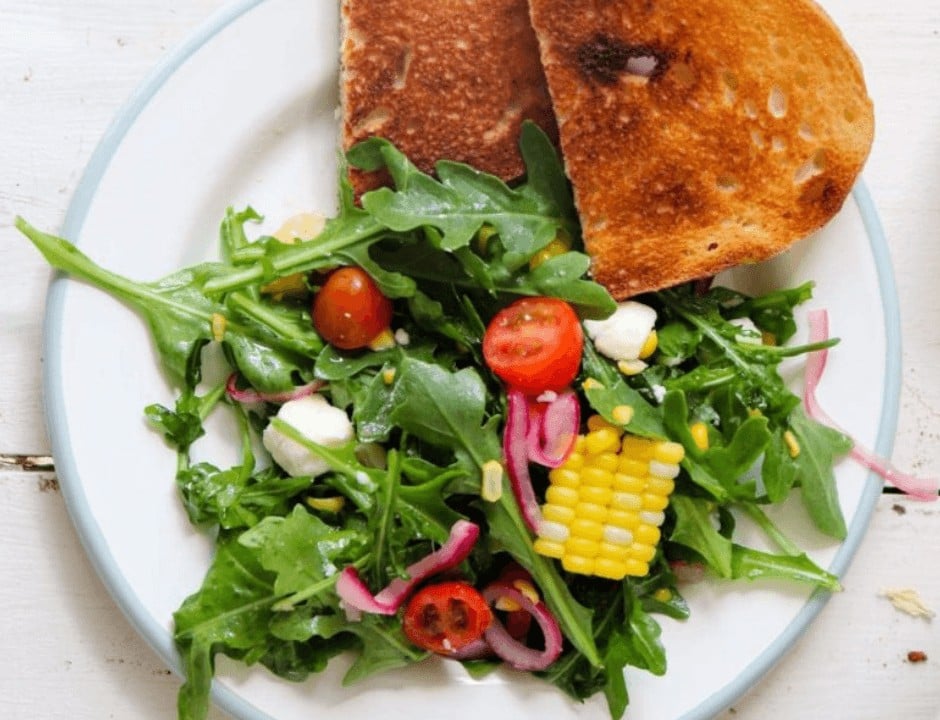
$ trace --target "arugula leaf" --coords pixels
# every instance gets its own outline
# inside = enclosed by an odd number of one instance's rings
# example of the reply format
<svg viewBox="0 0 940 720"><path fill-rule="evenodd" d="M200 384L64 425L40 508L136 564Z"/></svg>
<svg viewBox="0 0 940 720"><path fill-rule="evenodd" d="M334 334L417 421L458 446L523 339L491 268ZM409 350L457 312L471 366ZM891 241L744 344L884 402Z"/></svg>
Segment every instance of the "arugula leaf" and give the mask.
<svg viewBox="0 0 940 720"><path fill-rule="evenodd" d="M714 503L704 499L678 494L674 494L670 503L676 514L676 523L669 540L694 550L719 576L727 578L732 576L732 542L718 531L713 523Z"/></svg>
<svg viewBox="0 0 940 720"><path fill-rule="evenodd" d="M804 506L818 528L828 535L840 540L846 537L847 530L839 502L833 467L834 459L848 452L852 446L852 441L840 432L811 420L800 408L792 412L789 419L791 428L798 441L800 449L799 454L793 460Z"/></svg>
<svg viewBox="0 0 940 720"><path fill-rule="evenodd" d="M803 553L796 555L777 555L760 551L735 544L732 549L731 562L731 577L735 579L743 578L748 580L767 579L781 579L808 583L832 591L841 591L841 586L837 577L819 567Z"/></svg>

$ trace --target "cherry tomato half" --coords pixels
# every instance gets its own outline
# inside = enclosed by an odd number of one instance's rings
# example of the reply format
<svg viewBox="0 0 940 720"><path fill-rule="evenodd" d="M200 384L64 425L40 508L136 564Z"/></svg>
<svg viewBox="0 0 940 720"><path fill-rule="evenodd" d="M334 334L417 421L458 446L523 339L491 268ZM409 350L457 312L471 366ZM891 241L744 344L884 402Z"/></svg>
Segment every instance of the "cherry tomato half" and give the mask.
<svg viewBox="0 0 940 720"><path fill-rule="evenodd" d="M332 272L314 297L312 308L313 324L318 333L329 343L337 348L349 350L365 347L390 324L392 313L391 300L384 296L370 276L359 267L343 267Z"/></svg>
<svg viewBox="0 0 940 720"><path fill-rule="evenodd" d="M429 585L418 591L409 601L404 614L403 629L410 641L419 647L440 654L447 655L481 638L493 619L492 612L480 592L465 582L454 581Z"/></svg>
<svg viewBox="0 0 940 720"><path fill-rule="evenodd" d="M488 326L483 339L483 352L486 363L494 373L510 386L530 395L535 395L547 390L560 391L570 384L576 375L581 362L583 347L583 334L579 319L569 304L556 298L538 297L518 300L497 313Z"/></svg>

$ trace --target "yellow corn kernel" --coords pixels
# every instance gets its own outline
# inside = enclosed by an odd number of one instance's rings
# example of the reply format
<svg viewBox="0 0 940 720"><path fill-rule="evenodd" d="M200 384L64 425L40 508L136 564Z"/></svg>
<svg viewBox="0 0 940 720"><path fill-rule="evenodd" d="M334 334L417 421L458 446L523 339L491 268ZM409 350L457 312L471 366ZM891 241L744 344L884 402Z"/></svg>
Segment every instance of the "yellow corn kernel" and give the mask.
<svg viewBox="0 0 940 720"><path fill-rule="evenodd" d="M642 561L648 563L655 555L655 548L651 546L642 544L636 542L627 549L627 556L630 558Z"/></svg>
<svg viewBox="0 0 940 720"><path fill-rule="evenodd" d="M261 286L260 290L263 294L270 295L275 301L279 301L283 300L285 296L298 297L305 295L309 291L304 273L292 273L292 274L277 278Z"/></svg>
<svg viewBox="0 0 940 720"><path fill-rule="evenodd" d="M622 474L641 478L646 476L648 471L648 462L641 460L637 460L630 457L621 456L618 466L618 472Z"/></svg>
<svg viewBox="0 0 940 720"><path fill-rule="evenodd" d="M345 504L345 498L341 496L321 498L310 497L306 499L307 504L314 509L326 512L337 513L341 511Z"/></svg>
<svg viewBox="0 0 940 720"><path fill-rule="evenodd" d="M658 601L663 603L670 602L673 598L673 592L668 588L663 587L656 590L653 594L653 598Z"/></svg>
<svg viewBox="0 0 940 720"><path fill-rule="evenodd" d="M613 580L621 580L626 576L628 569L627 564L613 559L605 558L597 558L595 561L594 574L598 576Z"/></svg>
<svg viewBox="0 0 940 720"><path fill-rule="evenodd" d="M565 466L551 470L549 473L549 479L552 484L558 486L576 489L581 485L581 474L575 470L570 469Z"/></svg>
<svg viewBox="0 0 940 720"><path fill-rule="evenodd" d="M608 517L608 510L607 506L593 503L581 502L575 506L574 511L577 517L600 523L606 522Z"/></svg>
<svg viewBox="0 0 940 720"><path fill-rule="evenodd" d="M539 251L529 261L530 269L534 269L548 260L569 251L571 247L571 242L565 236L559 235L545 247Z"/></svg>
<svg viewBox="0 0 940 720"><path fill-rule="evenodd" d="M659 442L655 444L652 457L659 462L669 464L677 464L683 460L685 453L682 445L675 442Z"/></svg>
<svg viewBox="0 0 940 720"><path fill-rule="evenodd" d="M369 349L376 352L389 349L395 347L396 345L395 337L389 328L385 328L371 341L368 344Z"/></svg>
<svg viewBox="0 0 940 720"><path fill-rule="evenodd" d="M675 487L675 482L673 479L661 477L649 477L646 486L646 491L649 493L667 496L673 492Z"/></svg>
<svg viewBox="0 0 940 720"><path fill-rule="evenodd" d="M709 439L707 425L703 422L699 421L690 426L690 432L695 443L698 448L703 451L709 449Z"/></svg>
<svg viewBox="0 0 940 720"><path fill-rule="evenodd" d="M588 454L596 455L613 450L620 444L620 433L612 427L608 427L589 432L586 438L586 449Z"/></svg>
<svg viewBox="0 0 940 720"><path fill-rule="evenodd" d="M582 388L586 391L597 389L603 389L604 385L597 380L593 378L587 378L582 384Z"/></svg>
<svg viewBox="0 0 940 720"><path fill-rule="evenodd" d="M502 480L503 474L503 467L497 460L489 460L483 464L482 468L481 487L481 497L488 502L496 502L502 497L503 484Z"/></svg>
<svg viewBox="0 0 940 720"><path fill-rule="evenodd" d="M211 316L211 331L213 339L217 342L221 342L223 340L227 323L225 316L219 313L213 313Z"/></svg>
<svg viewBox="0 0 940 720"><path fill-rule="evenodd" d="M519 578L512 582L512 586L535 604L539 603L541 599L537 590L533 584L527 580Z"/></svg>
<svg viewBox="0 0 940 720"><path fill-rule="evenodd" d="M572 454L577 454L583 457L586 451L586 436L580 434L576 439Z"/></svg>
<svg viewBox="0 0 940 720"><path fill-rule="evenodd" d="M604 471L613 474L617 469L619 458L617 454L610 452L606 452L590 456L588 462L589 467Z"/></svg>
<svg viewBox="0 0 940 720"><path fill-rule="evenodd" d="M642 478L618 472L613 475L613 488L615 492L642 493L648 486L648 482Z"/></svg>
<svg viewBox="0 0 940 720"><path fill-rule="evenodd" d="M554 504L548 504L542 507L542 516L545 520L562 524L569 525L576 517L577 508Z"/></svg>
<svg viewBox="0 0 940 720"><path fill-rule="evenodd" d="M613 494L611 501L611 508L628 511L638 511L643 509L643 502L641 496L635 493L618 492Z"/></svg>
<svg viewBox="0 0 940 720"><path fill-rule="evenodd" d="M610 506L613 495L613 491L606 487L588 486L584 485L580 489L579 493L579 498L582 502Z"/></svg>
<svg viewBox="0 0 940 720"><path fill-rule="evenodd" d="M640 523L639 513L635 512L615 509L610 509L608 513L608 524L633 531L639 527Z"/></svg>
<svg viewBox="0 0 940 720"><path fill-rule="evenodd" d="M385 385L391 385L394 381L396 374L396 368L386 368L382 373L382 379Z"/></svg>
<svg viewBox="0 0 940 720"><path fill-rule="evenodd" d="M622 561L626 556L626 551L629 545L608 542L606 541L599 543L597 558L604 558Z"/></svg>
<svg viewBox="0 0 940 720"><path fill-rule="evenodd" d="M645 493L642 497L642 505L643 509L648 510L659 511L663 510L668 506L669 500L668 496L650 493Z"/></svg>
<svg viewBox="0 0 940 720"><path fill-rule="evenodd" d="M648 366L645 361L638 359L626 359L618 361L617 366L618 370L625 376L634 376L643 372Z"/></svg>
<svg viewBox="0 0 940 720"><path fill-rule="evenodd" d="M629 457L636 460L650 460L653 456L653 442L645 438L632 435L625 435L622 441L621 450L622 455Z"/></svg>
<svg viewBox="0 0 940 720"><path fill-rule="evenodd" d="M566 553L564 544L546 540L543 538L537 538L533 544L533 549L539 554L547 557L559 559L563 558Z"/></svg>
<svg viewBox="0 0 940 720"><path fill-rule="evenodd" d="M634 408L629 405L617 405L612 411L612 418L618 423L622 425L627 425L632 421L634 414Z"/></svg>
<svg viewBox="0 0 940 720"><path fill-rule="evenodd" d="M582 518L577 518L571 523L570 528L571 536L578 537L594 541L598 541L603 537L604 529L602 523Z"/></svg>
<svg viewBox="0 0 940 720"><path fill-rule="evenodd" d="M600 543L598 541L580 537L572 536L565 543L565 547L567 552L572 554L590 558L596 556L598 552Z"/></svg>
<svg viewBox="0 0 940 720"><path fill-rule="evenodd" d="M589 417L587 421L587 426L589 431L597 431L602 429L609 428L619 432L618 428L611 424L602 416L598 414L594 414Z"/></svg>
<svg viewBox="0 0 940 720"><path fill-rule="evenodd" d="M784 442L786 443L788 451L791 457L794 458L798 457L801 449L798 441L795 435L792 431L788 430L783 433Z"/></svg>
<svg viewBox="0 0 940 720"><path fill-rule="evenodd" d="M538 531L539 537L543 538L550 541L562 543L566 542L571 536L571 531L567 524L560 523L547 520L543 518L539 525Z"/></svg>
<svg viewBox="0 0 940 720"><path fill-rule="evenodd" d="M661 532L659 528L654 526L638 524L633 531L634 538L635 542L652 546L656 546L660 540L661 536Z"/></svg>
<svg viewBox="0 0 940 720"><path fill-rule="evenodd" d="M654 328L647 337L639 353L639 358L644 360L651 356L654 353L658 346L658 336L656 331Z"/></svg>
<svg viewBox="0 0 940 720"><path fill-rule="evenodd" d="M648 574L649 570L649 566L648 563L637 560L633 558L629 558L624 561L624 563L627 567L626 575L637 577L642 577Z"/></svg>
<svg viewBox="0 0 940 720"><path fill-rule="evenodd" d="M630 546L634 541L634 536L629 530L611 525L605 525L603 533L603 537L604 543L619 546ZM603 548L599 551L603 554Z"/></svg>
<svg viewBox="0 0 940 720"><path fill-rule="evenodd" d="M562 559L562 567L569 572L588 575L593 574L595 566L595 559L589 558L566 552Z"/></svg>
<svg viewBox="0 0 940 720"><path fill-rule="evenodd" d="M761 331L761 336L762 344L768 346L773 346L777 345L777 340L775 334L771 332L767 331Z"/></svg>
<svg viewBox="0 0 940 720"><path fill-rule="evenodd" d="M582 469L580 476L583 485L594 487L610 487L613 482L614 473L597 467L590 466Z"/></svg>
<svg viewBox="0 0 940 720"><path fill-rule="evenodd" d="M549 504L553 504L571 507L575 507L579 500L579 492L571 488L564 487L555 485L551 485L546 492L546 499Z"/></svg>
<svg viewBox="0 0 940 720"><path fill-rule="evenodd" d="M565 461L563 467L570 470L578 470L584 466L585 460L584 455L578 452L571 452Z"/></svg>

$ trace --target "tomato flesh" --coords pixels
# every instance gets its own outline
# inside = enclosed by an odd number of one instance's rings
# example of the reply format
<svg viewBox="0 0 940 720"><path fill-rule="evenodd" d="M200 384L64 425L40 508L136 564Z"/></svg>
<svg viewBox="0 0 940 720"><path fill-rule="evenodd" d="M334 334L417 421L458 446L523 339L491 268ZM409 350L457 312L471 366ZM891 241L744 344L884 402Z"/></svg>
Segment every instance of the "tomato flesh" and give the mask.
<svg viewBox="0 0 940 720"><path fill-rule="evenodd" d="M365 347L390 325L392 314L391 300L384 296L370 276L359 267L343 267L331 273L313 299L312 312L313 325L325 341L340 349L351 350Z"/></svg>
<svg viewBox="0 0 940 720"><path fill-rule="evenodd" d="M443 655L448 655L481 638L493 619L492 612L482 595L467 583L456 581L426 586L417 592L409 601L404 614L403 629L410 641L419 647Z"/></svg>
<svg viewBox="0 0 940 720"><path fill-rule="evenodd" d="M483 341L484 359L491 370L510 386L530 395L535 395L548 390L559 391L568 386L578 373L583 351L583 333L579 319L569 304L556 298L539 297L520 299L498 312L488 325Z"/></svg>

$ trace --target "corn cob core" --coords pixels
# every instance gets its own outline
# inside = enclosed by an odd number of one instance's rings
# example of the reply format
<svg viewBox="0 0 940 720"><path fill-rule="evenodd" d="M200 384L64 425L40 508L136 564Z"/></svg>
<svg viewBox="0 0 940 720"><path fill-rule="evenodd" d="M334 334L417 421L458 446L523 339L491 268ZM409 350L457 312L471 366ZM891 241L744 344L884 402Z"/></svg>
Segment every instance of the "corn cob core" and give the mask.
<svg viewBox="0 0 940 720"><path fill-rule="evenodd" d="M588 422L588 433L578 437L574 450L563 465L551 471L541 522L534 548L540 554L561 560L563 568L570 572L620 580L627 576L646 576L660 538L660 529L684 452L681 444L648 439L623 432L594 415Z"/></svg>

